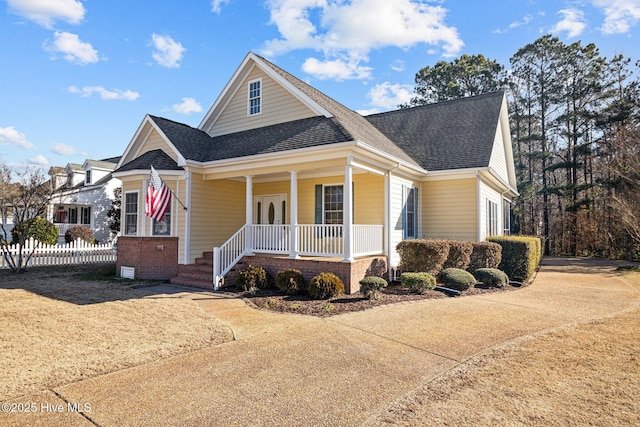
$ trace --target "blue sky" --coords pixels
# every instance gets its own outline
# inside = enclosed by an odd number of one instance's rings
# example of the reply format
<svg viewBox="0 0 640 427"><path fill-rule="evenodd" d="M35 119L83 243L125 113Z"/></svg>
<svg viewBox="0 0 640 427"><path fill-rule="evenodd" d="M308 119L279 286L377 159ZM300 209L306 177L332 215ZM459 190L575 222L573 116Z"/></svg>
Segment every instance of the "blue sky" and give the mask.
<svg viewBox="0 0 640 427"><path fill-rule="evenodd" d="M196 127L249 50L258 53L352 109L365 113L391 110L411 96L415 73L422 67L465 54L483 54L509 67L509 59L518 49L549 32L567 42L595 43L607 58L617 53L640 60L640 0L505 0L485 1L461 0L272 0L251 2L238 0L143 1L127 0L1 0L0 11L0 161L18 169L28 164L45 167L121 155L147 112Z"/></svg>

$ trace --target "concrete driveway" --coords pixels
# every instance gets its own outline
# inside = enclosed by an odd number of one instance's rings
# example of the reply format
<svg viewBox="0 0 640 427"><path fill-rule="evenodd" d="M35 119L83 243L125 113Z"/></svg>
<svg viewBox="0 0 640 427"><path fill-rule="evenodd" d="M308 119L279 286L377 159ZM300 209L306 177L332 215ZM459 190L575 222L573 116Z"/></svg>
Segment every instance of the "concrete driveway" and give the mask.
<svg viewBox="0 0 640 427"><path fill-rule="evenodd" d="M479 353L517 338L612 315L640 307L640 294L613 273L616 263L599 260L547 258L532 285L512 292L389 305L366 311L323 318L273 313L252 308L241 300L210 292L198 292L167 286L157 287L157 293L195 299L210 313L228 324L235 334L236 341L71 384L19 400L65 406L62 414L39 411L35 414L10 417L9 425L56 425L147 426L170 425L192 426L213 425L358 425L416 388ZM72 413L66 411L68 404L90 404L90 412Z"/></svg>

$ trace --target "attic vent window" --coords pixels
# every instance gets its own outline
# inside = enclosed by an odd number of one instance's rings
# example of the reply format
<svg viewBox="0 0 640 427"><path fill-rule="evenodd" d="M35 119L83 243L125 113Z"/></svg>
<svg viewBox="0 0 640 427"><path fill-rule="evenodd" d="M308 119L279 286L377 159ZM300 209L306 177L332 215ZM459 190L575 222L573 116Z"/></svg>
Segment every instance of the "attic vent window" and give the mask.
<svg viewBox="0 0 640 427"><path fill-rule="evenodd" d="M260 79L249 82L248 93L248 108L249 116L257 115L261 113L261 79Z"/></svg>

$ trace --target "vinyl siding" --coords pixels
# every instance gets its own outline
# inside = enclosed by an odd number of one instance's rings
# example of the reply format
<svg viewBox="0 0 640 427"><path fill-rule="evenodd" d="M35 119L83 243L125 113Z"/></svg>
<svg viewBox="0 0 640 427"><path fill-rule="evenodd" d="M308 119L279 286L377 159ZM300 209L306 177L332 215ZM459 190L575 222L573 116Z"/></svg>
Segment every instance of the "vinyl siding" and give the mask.
<svg viewBox="0 0 640 427"><path fill-rule="evenodd" d="M448 239L472 241L476 241L478 232L476 219L478 215L477 202L477 179L472 178L468 179L428 181L423 183L421 199L422 203L422 237L427 238Z"/></svg>
<svg viewBox="0 0 640 427"><path fill-rule="evenodd" d="M192 177L191 198L192 202L190 227L191 237L190 261L194 262L196 257L201 257L203 252L212 251L214 246L220 246L240 228L245 222L245 183L240 181L224 180L206 181L202 179L202 175L193 173Z"/></svg>
<svg viewBox="0 0 640 427"><path fill-rule="evenodd" d="M500 123L498 123L493 146L489 165L505 182L509 182L509 176L507 170L507 162L505 154L505 148L504 141L502 136L501 127Z"/></svg>
<svg viewBox="0 0 640 427"><path fill-rule="evenodd" d="M392 266L396 266L400 263L400 258L398 254L395 250L396 246L404 239L404 225L403 214L405 202L403 199L403 186L418 188L418 197L421 198L422 191L422 187L419 182L414 182L392 175L390 179L391 194L390 195L390 239L389 243L391 250L391 255L389 263ZM422 209L419 200L418 209L418 236L422 235L422 230L420 218Z"/></svg>
<svg viewBox="0 0 640 427"><path fill-rule="evenodd" d="M316 115L296 98L257 67L256 66L239 87L209 133L212 136L221 135L300 119L312 117ZM248 82L260 78L262 78L261 113L253 116L248 116Z"/></svg>
<svg viewBox="0 0 640 427"><path fill-rule="evenodd" d="M480 224L479 222L481 239L482 240L489 236L488 229L488 200L497 204L497 211L498 235L503 235L503 218L502 199L501 194L483 182L480 182L480 198L481 202L480 217Z"/></svg>
<svg viewBox="0 0 640 427"><path fill-rule="evenodd" d="M166 142L162 136L154 129L146 140L143 144L139 153L135 156L138 157L145 153L153 150L160 149L170 156L173 160L178 161L178 157L174 151Z"/></svg>

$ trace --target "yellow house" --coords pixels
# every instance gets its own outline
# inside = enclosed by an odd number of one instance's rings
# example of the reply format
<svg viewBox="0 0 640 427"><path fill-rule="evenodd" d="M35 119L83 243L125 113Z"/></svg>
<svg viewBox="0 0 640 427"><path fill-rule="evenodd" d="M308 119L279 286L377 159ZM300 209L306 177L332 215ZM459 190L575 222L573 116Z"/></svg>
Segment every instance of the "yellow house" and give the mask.
<svg viewBox="0 0 640 427"><path fill-rule="evenodd" d="M258 55L249 52L197 128L147 114L124 153L113 175L123 181L122 225L117 264L123 273L150 278L171 278L174 282L218 288L238 263L263 265L273 273L282 268L298 268L308 275L335 270L352 293L358 290L358 279L367 274L392 274L400 259L394 248L401 240L413 238L442 238L476 241L509 231L509 205L517 193L505 95L501 92L363 117ZM152 165L174 193L169 212L161 223L144 216L144 202Z"/></svg>

